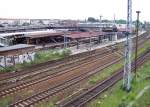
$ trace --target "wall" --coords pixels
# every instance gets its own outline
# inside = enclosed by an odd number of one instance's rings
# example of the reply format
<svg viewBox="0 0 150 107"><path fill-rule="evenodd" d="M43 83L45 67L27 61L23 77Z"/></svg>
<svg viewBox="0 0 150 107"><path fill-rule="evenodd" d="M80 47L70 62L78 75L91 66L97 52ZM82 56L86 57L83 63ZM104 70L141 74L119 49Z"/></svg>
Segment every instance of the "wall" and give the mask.
<svg viewBox="0 0 150 107"><path fill-rule="evenodd" d="M12 66L14 63L15 60L15 64L26 62L30 62L30 61L34 60L35 52L30 53L32 52L28 53L20 55L19 54L19 58L18 56L14 56L14 62L13 60L13 56L7 56L6 59L6 63L5 60L4 56L0 56L0 67L3 66L4 67L8 66Z"/></svg>

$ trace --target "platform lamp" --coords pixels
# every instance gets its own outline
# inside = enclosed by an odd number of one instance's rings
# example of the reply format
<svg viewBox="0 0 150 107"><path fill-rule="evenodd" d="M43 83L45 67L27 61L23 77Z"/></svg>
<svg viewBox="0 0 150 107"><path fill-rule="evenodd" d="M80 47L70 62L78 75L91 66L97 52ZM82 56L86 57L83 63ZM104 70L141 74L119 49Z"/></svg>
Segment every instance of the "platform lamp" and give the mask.
<svg viewBox="0 0 150 107"><path fill-rule="evenodd" d="M136 11L137 15L136 28L136 38L135 51L135 79L137 76L137 56L138 46L138 42L139 28L139 15L141 12L140 11Z"/></svg>

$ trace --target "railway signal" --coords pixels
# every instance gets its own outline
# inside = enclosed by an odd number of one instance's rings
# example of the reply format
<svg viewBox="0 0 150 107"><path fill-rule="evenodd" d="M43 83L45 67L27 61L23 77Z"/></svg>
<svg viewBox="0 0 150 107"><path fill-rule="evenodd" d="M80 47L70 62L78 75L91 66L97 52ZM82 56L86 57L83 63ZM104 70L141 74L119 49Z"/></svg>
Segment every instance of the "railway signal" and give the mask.
<svg viewBox="0 0 150 107"><path fill-rule="evenodd" d="M132 31L132 0L127 0L128 4L127 2L127 31L126 35L125 50L125 60L124 67L123 82L123 87L126 91L130 91L131 87L131 62L132 48L132 41L131 37Z"/></svg>

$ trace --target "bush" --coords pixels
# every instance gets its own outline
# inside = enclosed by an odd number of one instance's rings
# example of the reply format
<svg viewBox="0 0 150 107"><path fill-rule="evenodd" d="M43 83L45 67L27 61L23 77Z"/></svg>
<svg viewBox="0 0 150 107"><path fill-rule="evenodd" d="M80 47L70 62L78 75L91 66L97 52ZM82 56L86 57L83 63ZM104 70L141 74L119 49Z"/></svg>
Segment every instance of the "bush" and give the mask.
<svg viewBox="0 0 150 107"><path fill-rule="evenodd" d="M0 69L1 72L7 72L16 71L16 68L13 66L9 66L11 67L7 67Z"/></svg>
<svg viewBox="0 0 150 107"><path fill-rule="evenodd" d="M118 107L127 107L127 103L125 102L121 102L123 103L120 103Z"/></svg>
<svg viewBox="0 0 150 107"><path fill-rule="evenodd" d="M71 50L67 49L64 49L61 54L62 54L63 57L68 56L71 54Z"/></svg>

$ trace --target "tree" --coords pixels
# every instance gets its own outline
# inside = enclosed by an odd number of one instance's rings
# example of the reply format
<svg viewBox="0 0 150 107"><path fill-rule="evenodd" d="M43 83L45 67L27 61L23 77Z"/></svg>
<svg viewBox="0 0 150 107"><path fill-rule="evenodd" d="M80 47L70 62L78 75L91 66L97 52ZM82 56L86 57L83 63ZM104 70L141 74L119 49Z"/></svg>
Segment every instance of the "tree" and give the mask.
<svg viewBox="0 0 150 107"><path fill-rule="evenodd" d="M105 19L103 20L102 21L102 22L107 23L113 22L112 21Z"/></svg>
<svg viewBox="0 0 150 107"><path fill-rule="evenodd" d="M126 24L126 20L122 19L114 21L118 24Z"/></svg>
<svg viewBox="0 0 150 107"><path fill-rule="evenodd" d="M21 25L24 26L29 26L30 24L26 22L25 22Z"/></svg>
<svg viewBox="0 0 150 107"><path fill-rule="evenodd" d="M98 19L96 19L92 17L88 17L88 21L91 22L98 22Z"/></svg>

